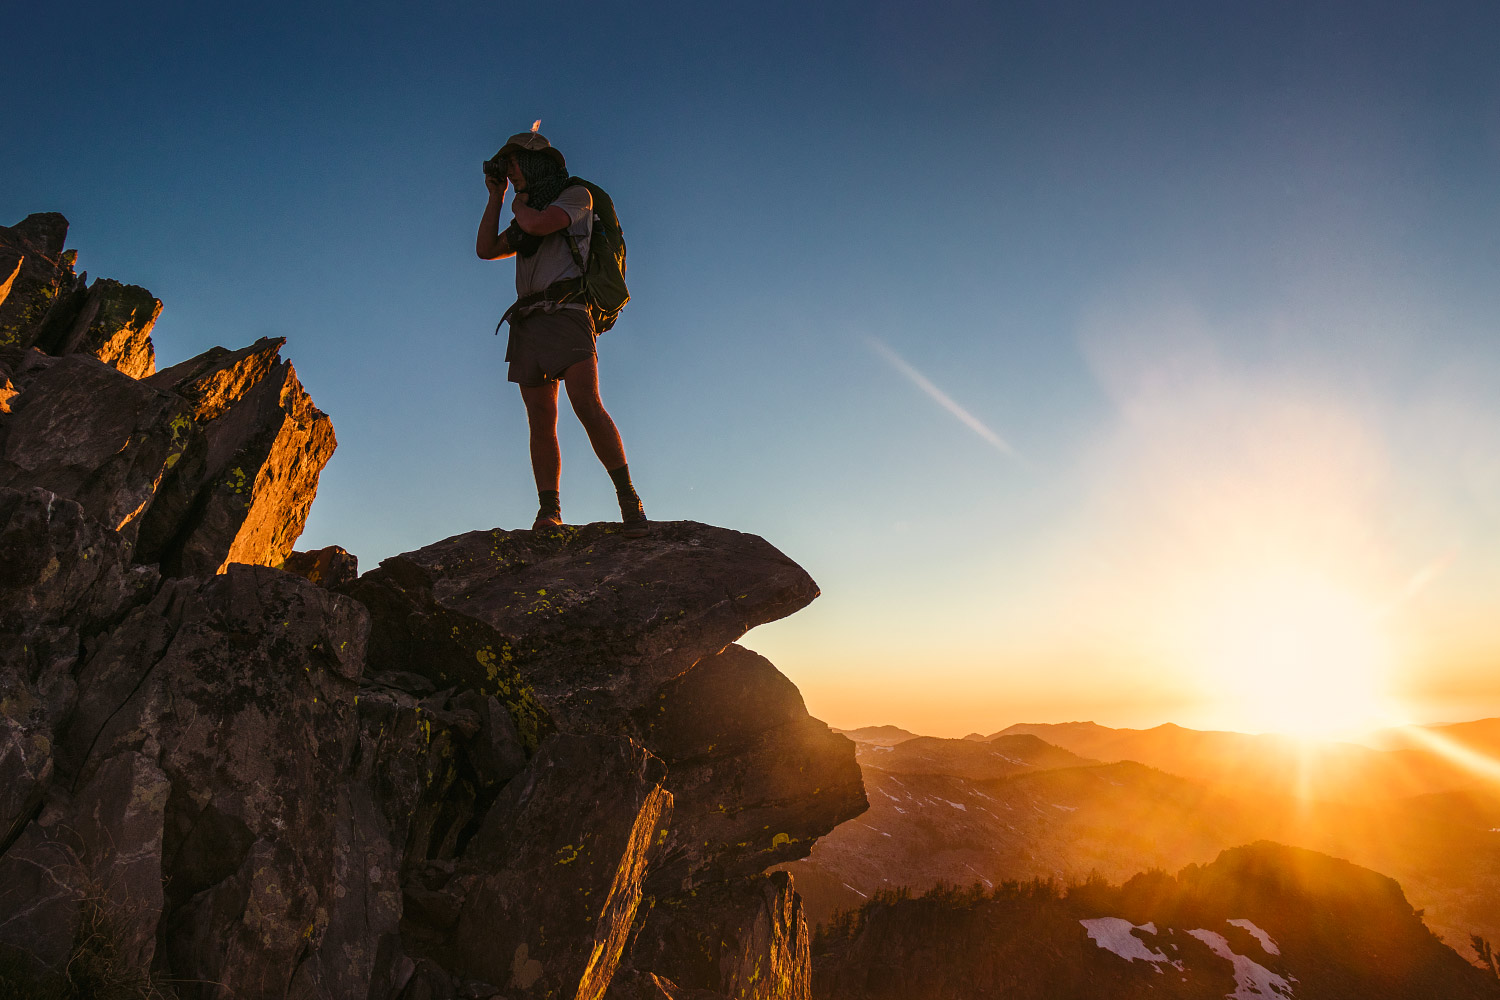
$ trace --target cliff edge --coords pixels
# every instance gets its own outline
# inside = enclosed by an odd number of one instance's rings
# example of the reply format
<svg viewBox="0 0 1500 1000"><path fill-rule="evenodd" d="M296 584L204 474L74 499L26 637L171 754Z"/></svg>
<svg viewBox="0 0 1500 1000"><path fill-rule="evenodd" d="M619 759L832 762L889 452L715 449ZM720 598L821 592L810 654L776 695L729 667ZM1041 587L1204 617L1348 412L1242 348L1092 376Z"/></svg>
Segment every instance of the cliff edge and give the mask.
<svg viewBox="0 0 1500 1000"><path fill-rule="evenodd" d="M852 743L809 716L796 688L766 659L734 643L750 628L797 611L818 595L808 574L761 538L692 522L659 523L647 539L625 539L613 525L466 533L390 559L359 577L343 550L293 553L335 434L271 339L234 351L219 348L157 373L149 333L162 305L143 289L76 276L62 216L39 214L0 233L0 979L84 994L110 976L184 997L425 999L494 997L807 999L810 988L808 928L790 876L767 869L806 856L817 838L867 807Z"/></svg>

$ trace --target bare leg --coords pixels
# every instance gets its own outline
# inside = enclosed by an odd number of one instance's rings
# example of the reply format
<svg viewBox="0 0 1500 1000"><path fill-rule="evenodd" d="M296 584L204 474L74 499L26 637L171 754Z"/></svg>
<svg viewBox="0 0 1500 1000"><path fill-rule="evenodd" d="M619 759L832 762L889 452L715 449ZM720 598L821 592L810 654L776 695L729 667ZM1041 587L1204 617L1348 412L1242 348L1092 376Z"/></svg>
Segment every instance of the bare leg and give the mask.
<svg viewBox="0 0 1500 1000"><path fill-rule="evenodd" d="M558 382L549 382L537 387L520 386L520 391L526 409L529 431L531 460L537 491L558 491L560 482L560 451L557 434Z"/></svg>
<svg viewBox="0 0 1500 1000"><path fill-rule="evenodd" d="M596 357L571 364L563 374L569 400L588 436L594 451L607 470L613 470L625 465L627 461L621 437L615 424L605 409L600 396ZM554 389L552 404L553 447L556 447L555 425L556 417L556 390ZM535 432L533 430L533 461L535 465Z"/></svg>

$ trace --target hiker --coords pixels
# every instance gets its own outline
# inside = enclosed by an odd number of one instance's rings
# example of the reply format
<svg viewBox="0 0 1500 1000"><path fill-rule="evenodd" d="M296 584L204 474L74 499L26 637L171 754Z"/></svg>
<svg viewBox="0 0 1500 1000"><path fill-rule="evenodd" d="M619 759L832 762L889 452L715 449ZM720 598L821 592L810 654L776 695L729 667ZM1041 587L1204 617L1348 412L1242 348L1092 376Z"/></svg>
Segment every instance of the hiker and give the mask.
<svg viewBox="0 0 1500 1000"><path fill-rule="evenodd" d="M505 314L511 326L507 348L508 380L519 385L529 425L530 454L540 506L532 530L561 526L560 455L557 433L559 381L566 383L567 396L595 451L614 483L626 536L645 535L648 523L641 500L631 482L622 439L600 398L596 346L596 314L580 293L588 254L596 215L590 188L569 177L564 156L534 129L513 136L484 167L489 198L477 233L476 252L481 259L495 260L516 256L517 302ZM510 184L516 189L512 201L513 219L503 232L498 226L503 200ZM623 268L623 240L618 253Z"/></svg>

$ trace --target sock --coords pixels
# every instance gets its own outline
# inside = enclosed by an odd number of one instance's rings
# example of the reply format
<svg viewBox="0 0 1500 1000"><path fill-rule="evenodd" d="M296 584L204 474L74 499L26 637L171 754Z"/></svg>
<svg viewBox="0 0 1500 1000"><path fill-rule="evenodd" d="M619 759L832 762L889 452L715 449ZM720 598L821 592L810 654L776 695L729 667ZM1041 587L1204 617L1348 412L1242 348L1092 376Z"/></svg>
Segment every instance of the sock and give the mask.
<svg viewBox="0 0 1500 1000"><path fill-rule="evenodd" d="M540 511L556 515L560 515L560 491L554 490L538 492Z"/></svg>
<svg viewBox="0 0 1500 1000"><path fill-rule="evenodd" d="M617 494L623 497L636 497L636 491L630 479L628 463L616 469L607 471L614 484Z"/></svg>

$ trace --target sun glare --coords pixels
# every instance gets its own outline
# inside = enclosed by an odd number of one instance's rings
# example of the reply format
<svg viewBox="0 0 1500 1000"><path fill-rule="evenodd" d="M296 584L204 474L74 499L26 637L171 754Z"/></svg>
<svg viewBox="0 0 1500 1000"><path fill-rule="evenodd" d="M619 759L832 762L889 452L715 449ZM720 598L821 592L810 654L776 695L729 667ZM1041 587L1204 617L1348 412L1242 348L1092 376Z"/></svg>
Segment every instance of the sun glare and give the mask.
<svg viewBox="0 0 1500 1000"><path fill-rule="evenodd" d="M1350 736L1389 723L1392 711L1387 695L1393 654L1377 614L1350 593L1317 578L1280 573L1203 598L1189 630L1188 667L1199 680L1205 697L1219 706L1224 717L1235 720L1234 728L1250 731L1271 731L1309 738Z"/></svg>

